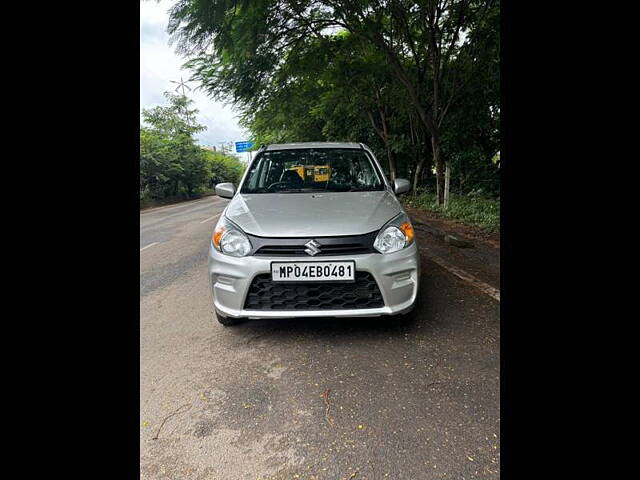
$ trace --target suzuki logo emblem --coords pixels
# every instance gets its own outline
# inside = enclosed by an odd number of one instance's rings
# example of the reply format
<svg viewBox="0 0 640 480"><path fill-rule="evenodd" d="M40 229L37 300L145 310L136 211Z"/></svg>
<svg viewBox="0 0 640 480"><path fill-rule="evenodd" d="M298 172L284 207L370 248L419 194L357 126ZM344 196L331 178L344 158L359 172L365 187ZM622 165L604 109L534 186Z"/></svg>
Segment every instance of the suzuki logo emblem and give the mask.
<svg viewBox="0 0 640 480"><path fill-rule="evenodd" d="M305 251L308 255L313 256L317 255L320 251L319 246L320 248L320 244L314 240L311 240L304 245L309 248L305 249Z"/></svg>

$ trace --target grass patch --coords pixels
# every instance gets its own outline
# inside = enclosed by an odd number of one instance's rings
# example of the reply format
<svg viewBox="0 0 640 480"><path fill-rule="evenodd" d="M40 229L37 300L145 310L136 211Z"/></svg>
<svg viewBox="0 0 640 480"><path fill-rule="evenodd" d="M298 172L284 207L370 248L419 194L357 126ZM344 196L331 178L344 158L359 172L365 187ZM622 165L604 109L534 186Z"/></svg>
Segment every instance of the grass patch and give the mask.
<svg viewBox="0 0 640 480"><path fill-rule="evenodd" d="M404 202L407 206L430 211L438 217L456 221L468 225L478 227L488 232L495 233L500 232L500 201L495 199L489 199L475 195L457 195L451 194L449 201L449 208L445 210L437 205L436 200L436 194L431 192L423 192L416 196L407 196Z"/></svg>

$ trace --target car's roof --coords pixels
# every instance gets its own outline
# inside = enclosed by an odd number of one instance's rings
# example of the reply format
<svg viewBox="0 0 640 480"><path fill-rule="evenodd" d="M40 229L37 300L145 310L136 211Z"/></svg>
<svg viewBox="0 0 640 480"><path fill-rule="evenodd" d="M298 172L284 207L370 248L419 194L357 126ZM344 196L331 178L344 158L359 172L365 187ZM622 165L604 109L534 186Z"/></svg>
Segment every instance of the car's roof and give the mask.
<svg viewBox="0 0 640 480"><path fill-rule="evenodd" d="M362 149L362 145L360 143L346 142L298 142L300 143L272 144L268 145L265 150L268 151L292 149L321 148L349 148Z"/></svg>

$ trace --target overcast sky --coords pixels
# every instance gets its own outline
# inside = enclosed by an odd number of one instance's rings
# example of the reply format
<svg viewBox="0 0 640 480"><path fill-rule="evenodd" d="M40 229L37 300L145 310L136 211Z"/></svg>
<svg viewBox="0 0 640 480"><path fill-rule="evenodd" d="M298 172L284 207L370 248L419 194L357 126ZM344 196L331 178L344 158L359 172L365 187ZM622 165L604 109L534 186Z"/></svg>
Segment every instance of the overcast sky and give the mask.
<svg viewBox="0 0 640 480"><path fill-rule="evenodd" d="M190 76L189 71L180 68L186 60L175 54L174 47L169 47L166 29L168 21L168 10L175 0L163 0L159 3L154 0L142 0L140 6L140 110L165 103L163 92L177 88L170 80L179 81L181 76L186 81ZM238 124L237 117L231 107L210 99L201 91L191 91L188 95L194 102L194 106L199 110L198 121L208 129L196 136L201 145L217 145L222 142L247 140L246 133ZM197 83L188 83L194 90Z"/></svg>

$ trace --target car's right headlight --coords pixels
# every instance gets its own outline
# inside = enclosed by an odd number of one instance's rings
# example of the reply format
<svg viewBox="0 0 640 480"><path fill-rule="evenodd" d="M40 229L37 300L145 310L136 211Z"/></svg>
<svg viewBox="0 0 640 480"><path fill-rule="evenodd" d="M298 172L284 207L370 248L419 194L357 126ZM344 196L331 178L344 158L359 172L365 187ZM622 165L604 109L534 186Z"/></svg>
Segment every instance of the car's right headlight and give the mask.
<svg viewBox="0 0 640 480"><path fill-rule="evenodd" d="M250 241L244 232L236 225L225 217L221 216L214 230L212 237L212 243L215 249L224 254L236 257L243 257L248 255L252 248Z"/></svg>
<svg viewBox="0 0 640 480"><path fill-rule="evenodd" d="M409 246L414 242L414 230L409 218L405 213L401 213L390 221L381 229L376 238L373 245L375 249L384 254L393 253Z"/></svg>

